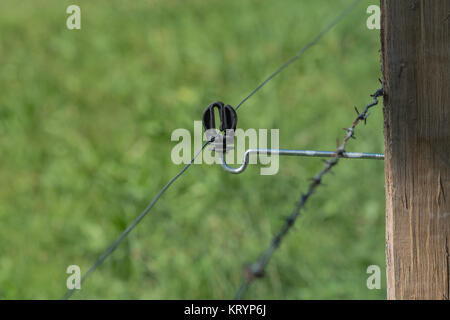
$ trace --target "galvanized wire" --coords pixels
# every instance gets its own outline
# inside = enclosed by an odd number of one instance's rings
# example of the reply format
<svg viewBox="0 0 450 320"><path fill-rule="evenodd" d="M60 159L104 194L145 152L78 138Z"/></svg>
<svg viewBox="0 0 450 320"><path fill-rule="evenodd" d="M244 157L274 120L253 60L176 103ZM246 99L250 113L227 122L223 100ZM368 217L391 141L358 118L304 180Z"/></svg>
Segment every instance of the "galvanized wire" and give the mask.
<svg viewBox="0 0 450 320"><path fill-rule="evenodd" d="M305 157L309 157L330 158L335 156L335 152L327 151L305 150L279 149L263 149L253 148L251 149L247 149L244 154L242 163L239 167L235 168L229 166L226 162L226 158L225 153L222 153L222 167L228 172L235 174L240 174L245 171L248 166L250 162L250 154L265 155L274 155L272 154L281 155L294 156ZM371 153L349 152L345 152L342 154L342 158L351 159L365 159L380 160L384 160L384 154Z"/></svg>

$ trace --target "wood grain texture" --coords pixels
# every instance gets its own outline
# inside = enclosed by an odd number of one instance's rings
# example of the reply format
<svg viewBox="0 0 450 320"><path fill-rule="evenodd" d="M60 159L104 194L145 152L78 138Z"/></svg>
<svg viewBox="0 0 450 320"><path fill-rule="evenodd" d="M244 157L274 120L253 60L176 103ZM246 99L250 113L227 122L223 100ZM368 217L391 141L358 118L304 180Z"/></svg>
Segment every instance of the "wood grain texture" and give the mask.
<svg viewBox="0 0 450 320"><path fill-rule="evenodd" d="M450 283L450 263L449 254L450 248L450 132L450 0L381 0L382 20L381 39L385 97L384 115L385 125L386 219L386 242L388 299L449 299Z"/></svg>

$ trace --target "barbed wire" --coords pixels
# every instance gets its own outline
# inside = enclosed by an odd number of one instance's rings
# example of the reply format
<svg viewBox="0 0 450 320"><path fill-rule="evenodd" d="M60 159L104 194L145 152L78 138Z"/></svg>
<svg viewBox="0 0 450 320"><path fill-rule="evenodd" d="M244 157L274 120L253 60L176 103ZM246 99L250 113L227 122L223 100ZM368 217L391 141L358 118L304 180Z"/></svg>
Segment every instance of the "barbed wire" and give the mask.
<svg viewBox="0 0 450 320"><path fill-rule="evenodd" d="M355 127L363 120L365 124L369 114L368 110L379 103L378 98L383 95L383 89L379 89L375 93L371 95L373 102L366 106L361 114L355 106L355 110L358 115L349 128L343 128L346 132L344 139L340 146L338 146L332 159L325 161L324 169L311 179L311 183L306 192L302 194L293 211L287 218L280 230L273 239L268 247L260 256L256 262L246 267L244 271L244 278L236 293L235 299L241 300L249 286L255 279L264 277L265 268L270 260L270 259L299 216L301 209L303 209L309 198L322 183L323 178L332 168L338 164L339 160L343 157L347 143L351 139L357 139L354 135Z"/></svg>

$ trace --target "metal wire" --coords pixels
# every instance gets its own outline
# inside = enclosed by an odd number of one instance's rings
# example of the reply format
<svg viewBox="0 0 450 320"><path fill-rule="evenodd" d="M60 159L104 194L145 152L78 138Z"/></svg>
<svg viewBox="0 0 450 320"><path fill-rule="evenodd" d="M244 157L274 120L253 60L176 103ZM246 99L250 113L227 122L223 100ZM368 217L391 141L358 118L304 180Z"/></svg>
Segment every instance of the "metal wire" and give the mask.
<svg viewBox="0 0 450 320"><path fill-rule="evenodd" d="M261 154L265 155L274 154L291 156L310 157L316 157L329 158L335 156L335 152L327 151L300 150L280 149L247 149L244 154L243 159L241 166L234 168L230 166L226 163L226 158L225 153L222 153L222 167L228 172L235 174L239 174L243 172L248 167L250 155L253 154ZM384 154L370 153L345 152L342 154L342 158L353 159L363 159L384 160Z"/></svg>
<svg viewBox="0 0 450 320"><path fill-rule="evenodd" d="M81 285L89 276L93 272L103 263L106 259L117 247L123 240L149 212L164 193L172 184L176 180L191 166L194 161L208 144L212 142L212 140L208 140L202 147L194 156L190 162L178 173L166 184L156 196L143 211L125 230L100 256L97 260L88 270L80 280ZM69 299L72 295L76 289L69 289L66 293L62 298L64 300Z"/></svg>
<svg viewBox="0 0 450 320"><path fill-rule="evenodd" d="M236 111L252 96L258 91L268 82L272 79L287 67L294 62L300 58L303 53L315 44L330 30L336 25L351 12L351 10L362 0L355 0L347 7L323 29L309 42L301 49L297 53L294 57L291 58L287 61L258 85L253 91L249 94L239 103L235 109Z"/></svg>
<svg viewBox="0 0 450 320"><path fill-rule="evenodd" d="M341 145L336 149L334 157L330 160L326 161L324 169L313 178L306 193L302 194L293 211L288 217L280 230L273 239L268 248L262 253L257 261L245 269L244 278L235 296L235 299L241 299L254 279L263 277L264 275L265 268L273 254L289 231L294 224L296 220L300 215L301 210L318 186L322 184L323 176L329 172L339 161L344 156L347 143L351 138L355 138L354 133L355 127L362 121L366 122L369 109L378 104L378 97L383 96L383 89L378 89L371 97L373 98L373 102L365 107L364 111L361 113L355 108L358 115L349 128L346 128L346 134Z"/></svg>

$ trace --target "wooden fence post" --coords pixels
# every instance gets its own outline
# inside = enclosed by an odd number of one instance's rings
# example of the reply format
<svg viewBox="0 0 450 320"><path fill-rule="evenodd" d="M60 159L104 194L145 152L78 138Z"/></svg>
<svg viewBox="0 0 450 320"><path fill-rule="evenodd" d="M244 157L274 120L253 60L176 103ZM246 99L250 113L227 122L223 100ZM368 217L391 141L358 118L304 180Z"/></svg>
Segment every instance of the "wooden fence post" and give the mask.
<svg viewBox="0 0 450 320"><path fill-rule="evenodd" d="M450 283L450 129L450 0L381 0L382 23L381 34L385 100L384 112L385 130L386 218L386 258L388 299L449 299Z"/></svg>

